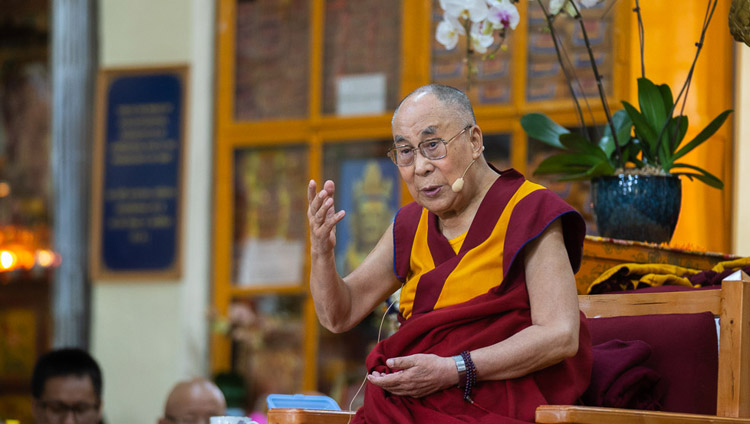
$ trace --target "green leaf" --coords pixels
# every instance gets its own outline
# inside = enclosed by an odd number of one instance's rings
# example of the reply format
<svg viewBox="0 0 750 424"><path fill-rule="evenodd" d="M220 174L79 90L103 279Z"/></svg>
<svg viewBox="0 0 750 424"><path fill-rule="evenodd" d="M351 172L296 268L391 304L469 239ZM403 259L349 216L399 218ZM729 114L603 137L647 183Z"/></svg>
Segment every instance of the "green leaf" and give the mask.
<svg viewBox="0 0 750 424"><path fill-rule="evenodd" d="M635 130L641 141L644 145L642 149L645 155L651 158L655 157L657 153L658 143L656 139L657 138L657 134L651 125L638 110L629 103L625 101L622 101L624 107L633 123Z"/></svg>
<svg viewBox="0 0 750 424"><path fill-rule="evenodd" d="M635 157L631 159L631 162L635 164L637 168L643 168L645 165L645 163L637 158L638 157Z"/></svg>
<svg viewBox="0 0 750 424"><path fill-rule="evenodd" d="M562 175L558 180L562 181L590 179L602 175L610 175L614 172L614 168L607 159L598 154L574 153L559 153L551 156L542 161L534 172L535 175L554 174Z"/></svg>
<svg viewBox="0 0 750 424"><path fill-rule="evenodd" d="M665 136L663 136L659 145L658 154L658 163L663 169L668 170L674 161L674 152L679 145L687 130L688 120L686 116L681 115L677 117L673 117L668 120ZM670 92L668 96L672 96Z"/></svg>
<svg viewBox="0 0 750 424"><path fill-rule="evenodd" d="M725 184L719 180L714 179L714 177L710 177L705 175L697 174L679 173L676 175L684 175L691 179L695 178L704 183L714 188L719 189L723 189Z"/></svg>
<svg viewBox="0 0 750 424"><path fill-rule="evenodd" d="M590 168L584 172L582 172L575 174L568 174L557 179L560 181L589 180L598 176L611 175L614 173L614 168L607 162L602 162Z"/></svg>
<svg viewBox="0 0 750 424"><path fill-rule="evenodd" d="M610 159L615 151L615 143L613 138L611 135L611 131L605 129L605 133L599 141L598 146L606 155Z"/></svg>
<svg viewBox="0 0 750 424"><path fill-rule="evenodd" d="M578 152L599 157L603 160L607 160L608 156L599 146L591 144L588 139L577 133L568 133L560 135L559 140L565 148L572 152Z"/></svg>
<svg viewBox="0 0 750 424"><path fill-rule="evenodd" d="M672 163L671 159L671 155L669 151L669 146L665 143L660 143L658 150L658 163L663 169L667 170L671 167Z"/></svg>
<svg viewBox="0 0 750 424"><path fill-rule="evenodd" d="M556 123L547 116L541 113L530 113L525 115L521 119L521 126L530 137L537 139L547 144L560 149L565 149L559 140L560 135L569 133L570 131Z"/></svg>
<svg viewBox="0 0 750 424"><path fill-rule="evenodd" d="M572 174L557 178L558 181L579 181L588 180L592 178L587 170L587 172Z"/></svg>
<svg viewBox="0 0 750 424"><path fill-rule="evenodd" d="M568 169L580 170L580 168L589 168L603 161L601 158L591 155L576 153L561 153L550 156L541 162L535 171L535 173L557 173L564 172Z"/></svg>
<svg viewBox="0 0 750 424"><path fill-rule="evenodd" d="M630 141L633 125L633 123L628 114L623 108L613 114L613 122L617 136L620 146L626 145Z"/></svg>
<svg viewBox="0 0 750 424"><path fill-rule="evenodd" d="M636 143L630 143L627 145L622 147L622 152L623 158L622 162L624 166L627 162L631 162L635 164L639 167L643 167L643 163L636 157L640 151L640 145Z"/></svg>
<svg viewBox="0 0 750 424"><path fill-rule="evenodd" d="M665 100L662 95L661 89L646 78L638 78L638 94L640 110L646 120L655 131L657 136L666 122L669 109L665 109Z"/></svg>
<svg viewBox="0 0 750 424"><path fill-rule="evenodd" d="M618 144L622 147L628 144L630 140L633 124L627 113L623 108L612 115L612 122L616 132ZM598 146L610 159L616 150L614 140L612 136L612 131L609 125L605 125L604 134L600 140Z"/></svg>
<svg viewBox="0 0 750 424"><path fill-rule="evenodd" d="M699 167L687 164L678 163L673 165L671 169L680 168L686 168L691 169L698 172L698 174L687 172L675 172L671 171L669 172L675 175L685 175L689 177L693 177L703 182L712 187L719 189L723 189L724 185L722 181L718 177Z"/></svg>
<svg viewBox="0 0 750 424"><path fill-rule="evenodd" d="M670 142L670 152L673 156L674 153L681 143L687 131L689 120L687 116L683 115L679 115L670 119L670 123L668 129L668 134ZM674 135L675 131L677 131L677 136ZM679 125L679 128L676 127Z"/></svg>
<svg viewBox="0 0 750 424"><path fill-rule="evenodd" d="M594 178L599 176L608 175L612 175L615 170L614 166L608 162L602 162L591 168L588 172L590 178Z"/></svg>
<svg viewBox="0 0 750 424"><path fill-rule="evenodd" d="M688 153L711 137L723 124L732 111L731 109L725 111L720 114L694 138L675 153L673 160L676 160Z"/></svg>
<svg viewBox="0 0 750 424"><path fill-rule="evenodd" d="M666 84L661 84L663 85L658 86L662 97L665 109L665 116L671 111L674 104L672 92L670 87Z"/></svg>

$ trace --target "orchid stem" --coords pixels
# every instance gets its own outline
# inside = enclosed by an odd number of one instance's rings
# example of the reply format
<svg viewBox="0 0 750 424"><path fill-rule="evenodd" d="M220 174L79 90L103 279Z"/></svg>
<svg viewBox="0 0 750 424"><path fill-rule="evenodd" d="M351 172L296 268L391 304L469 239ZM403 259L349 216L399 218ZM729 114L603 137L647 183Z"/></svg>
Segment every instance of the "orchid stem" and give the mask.
<svg viewBox="0 0 750 424"><path fill-rule="evenodd" d="M579 23L584 39L585 44L596 81L598 90L602 103L608 124L610 128L615 145L616 153L617 151L619 169L624 166L622 153L612 118L609 108L608 103L602 82L602 77L599 73L595 58L590 43L584 23L579 10L574 1L569 1L576 13L575 20Z"/></svg>
<svg viewBox="0 0 750 424"><path fill-rule="evenodd" d="M483 55L483 59L490 59L494 57L494 54L498 52L503 46L505 41L506 35L506 29L502 29L502 30L499 34L499 40L491 50L487 52Z"/></svg>
<svg viewBox="0 0 750 424"><path fill-rule="evenodd" d="M473 60L472 62L473 50L470 32L470 25L468 20L463 23L465 31L465 35L467 52L467 93L470 92L472 83L473 73Z"/></svg>
<svg viewBox="0 0 750 424"><path fill-rule="evenodd" d="M642 18L641 11L638 0L635 0L635 7L632 11L636 13L638 25L639 43L640 56L641 62L641 70L642 78L645 78L644 48L645 40L644 42L645 35Z"/></svg>
<svg viewBox="0 0 750 424"><path fill-rule="evenodd" d="M564 62L553 24L553 16L550 15L541 0L537 0L537 2L541 8L547 21L547 25L551 35L559 63L565 75L567 84L574 102L584 136L588 139L588 131L584 120L582 111L572 83L572 78L564 64Z"/></svg>
<svg viewBox="0 0 750 424"><path fill-rule="evenodd" d="M706 14L701 32L699 41L695 43L696 47L696 53L685 81L677 97L674 102L665 122L659 133L657 140L660 140L668 126L675 109L680 99L684 95L683 101L678 119L682 119L687 99L687 96L693 75L695 66L704 43L705 36L717 4L718 0L714 0L713 7L711 1L713 0L708 0ZM673 135L672 133L673 140L670 144L674 144L678 133L679 125L679 120L678 122ZM676 149L679 146L673 146L672 150Z"/></svg>

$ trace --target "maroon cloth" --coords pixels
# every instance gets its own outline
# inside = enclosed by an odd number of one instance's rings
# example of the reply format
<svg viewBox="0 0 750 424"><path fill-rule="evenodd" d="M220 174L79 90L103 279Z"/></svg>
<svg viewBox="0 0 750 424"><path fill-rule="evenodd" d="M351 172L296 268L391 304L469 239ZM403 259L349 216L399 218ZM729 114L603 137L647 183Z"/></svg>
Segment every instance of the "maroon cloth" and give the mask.
<svg viewBox="0 0 750 424"><path fill-rule="evenodd" d="M711 286L720 285L724 278L725 278L738 270L736 269L728 269L721 272L710 270L703 271L686 277L694 286ZM742 269L745 273L750 274L750 266L746 266L738 269Z"/></svg>
<svg viewBox="0 0 750 424"><path fill-rule="evenodd" d="M659 374L665 393L661 401L663 411L715 415L716 409L718 363L718 344L713 314L709 312L688 314L671 314L615 317L586 319L591 336L592 344L596 346L614 339L629 341L640 340L652 347L652 354L641 364ZM592 383L601 377L592 374Z"/></svg>
<svg viewBox="0 0 750 424"><path fill-rule="evenodd" d="M650 410L660 410L665 386L660 384L661 376L654 370L643 365L651 355L652 349L648 344L640 340L626 341L614 339L604 343L592 346L593 364L591 382L581 399L585 405Z"/></svg>
<svg viewBox="0 0 750 424"><path fill-rule="evenodd" d="M640 290L651 287L650 285L641 282L629 275L629 270L626 268L621 268L605 281L602 281L591 287L588 293L589 295L602 294L616 292Z"/></svg>
<svg viewBox="0 0 750 424"><path fill-rule="evenodd" d="M566 246L573 270L578 269L585 230L581 216L551 191L542 188L526 196L516 205L510 218L503 251L504 279L488 292L463 303L434 310L433 292L439 293L441 280L433 276L428 277L435 287L428 287L424 293L431 300L415 302L414 312L395 334L379 343L367 359L367 371L392 372L386 365L386 359L420 353L430 353L445 357L491 345L506 339L531 325L531 314L523 267L523 247L538 236L557 218L562 218ZM589 334L582 315L578 354L560 363L516 379L478 382L472 392L473 405L464 401L462 389L450 388L422 398L395 396L368 382L366 386L364 406L359 409L351 423L504 423L533 422L536 407L543 404L574 404L588 385L591 371L591 347ZM484 241L511 197L524 181L520 174L513 170L503 172L481 204L459 254L454 253L444 237L431 227L428 234L428 243L436 264L435 275L448 276L463 251ZM408 275L409 255L422 207L412 203L399 210L394 227L394 264L396 275L403 280Z"/></svg>
<svg viewBox="0 0 750 424"><path fill-rule="evenodd" d="M479 381L472 392L474 406L463 400L463 391L458 388L451 388L420 399L395 396L368 382L366 386L364 406L358 410L353 423L428 423L432 424L473 422L480 423L502 423L533 422L536 407L543 404L574 404L589 384L591 362L590 339L586 327L582 321L579 353L574 357L524 377L500 381ZM431 353L442 356L453 356L463 351L483 347L509 337L531 324L526 284L514 284L508 291L494 290L465 303L427 313L405 322L396 334L379 343L367 359L368 371L392 372L384 363L388 358L418 353Z"/></svg>
<svg viewBox="0 0 750 424"><path fill-rule="evenodd" d="M678 287L678 290L685 290L685 286L662 286L652 287L645 283L639 281L631 275L628 275L628 269L622 268L606 280L599 283L592 287L589 294L600 294L627 291L643 291L660 287ZM680 275L688 280L696 288L720 286L723 279L737 271L737 269L727 269L721 272L710 270L701 271L695 274ZM750 274L750 266L738 268ZM661 291L669 291L668 289Z"/></svg>
<svg viewBox="0 0 750 424"><path fill-rule="evenodd" d="M662 410L661 399L665 393L664 386L659 384L661 381L661 377L656 371L644 366L636 366L627 370L617 378L605 393L603 401L603 406L609 406L617 408L624 408L644 410Z"/></svg>

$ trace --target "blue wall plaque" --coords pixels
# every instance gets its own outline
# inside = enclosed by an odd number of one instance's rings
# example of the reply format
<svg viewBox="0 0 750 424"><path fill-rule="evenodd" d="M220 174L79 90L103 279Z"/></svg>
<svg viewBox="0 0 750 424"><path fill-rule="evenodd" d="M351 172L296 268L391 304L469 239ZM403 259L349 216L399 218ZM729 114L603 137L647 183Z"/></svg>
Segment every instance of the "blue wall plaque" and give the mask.
<svg viewBox="0 0 750 424"><path fill-rule="evenodd" d="M179 263L182 152L183 148L184 76L181 72L155 72L151 73L122 74L110 78L105 88L106 96L103 143L98 160L102 163L99 221L99 259L101 272L174 272Z"/></svg>

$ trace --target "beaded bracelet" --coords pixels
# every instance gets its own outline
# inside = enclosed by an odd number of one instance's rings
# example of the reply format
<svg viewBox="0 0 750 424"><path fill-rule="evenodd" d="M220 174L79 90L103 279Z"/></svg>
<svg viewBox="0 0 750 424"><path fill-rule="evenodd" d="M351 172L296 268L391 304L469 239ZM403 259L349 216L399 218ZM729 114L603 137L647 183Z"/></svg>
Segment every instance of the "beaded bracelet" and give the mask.
<svg viewBox="0 0 750 424"><path fill-rule="evenodd" d="M476 368L471 358L469 351L465 351L460 354L466 366L466 378L464 388L464 400L468 402L473 403L473 401L470 396L473 388L476 382Z"/></svg>

